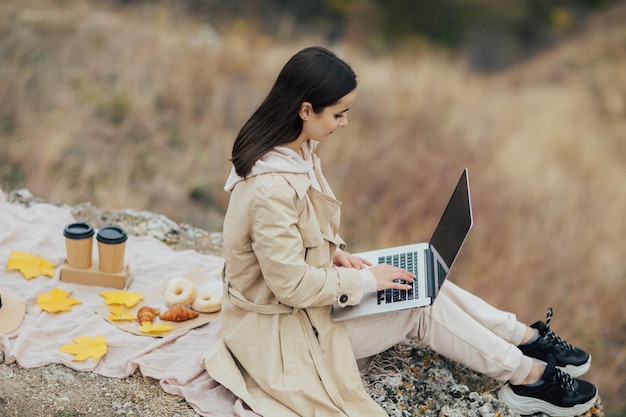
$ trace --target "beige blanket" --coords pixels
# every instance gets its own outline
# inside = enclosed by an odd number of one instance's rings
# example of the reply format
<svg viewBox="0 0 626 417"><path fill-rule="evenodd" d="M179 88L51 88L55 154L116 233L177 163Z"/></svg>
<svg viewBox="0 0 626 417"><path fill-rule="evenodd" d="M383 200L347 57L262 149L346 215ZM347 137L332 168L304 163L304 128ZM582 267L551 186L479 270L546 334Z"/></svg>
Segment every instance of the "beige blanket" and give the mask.
<svg viewBox="0 0 626 417"><path fill-rule="evenodd" d="M211 379L202 366L200 359L205 350L219 337L220 327L219 318L206 325L181 333L158 338L137 335L121 330L93 312L104 305L104 298L98 293L115 289L60 282L60 268L65 258L64 227L75 220L66 209L48 204L38 204L28 208L8 202L0 189L0 286L5 290L27 301L26 315L22 324L15 332L8 335L0 334L0 347L8 364L15 361L23 367L36 367L57 362L75 370L97 373L108 377L123 378L129 376L139 369L143 375L157 379L165 392L184 397L197 413L204 416L220 416L247 415L235 406L236 398L227 390ZM126 246L126 257L133 280L129 290L138 293L165 279L200 270L210 279L219 280L223 259L190 251L174 251L154 238L130 236ZM56 263L55 276L51 278L42 276L28 280L18 271L6 269L11 250L24 251ZM72 344L72 337L103 335L107 340L108 352L96 362L91 359L74 363L72 355L58 351L63 344ZM36 303L37 296L59 287L83 303L74 306L71 312L53 313L43 312ZM96 246L94 239L94 256L98 256Z"/></svg>

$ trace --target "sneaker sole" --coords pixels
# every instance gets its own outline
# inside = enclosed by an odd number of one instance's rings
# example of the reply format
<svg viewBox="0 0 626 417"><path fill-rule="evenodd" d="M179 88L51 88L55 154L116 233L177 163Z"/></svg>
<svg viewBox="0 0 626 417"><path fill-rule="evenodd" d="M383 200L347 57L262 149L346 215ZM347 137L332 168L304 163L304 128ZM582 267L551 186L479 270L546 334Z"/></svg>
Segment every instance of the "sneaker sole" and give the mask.
<svg viewBox="0 0 626 417"><path fill-rule="evenodd" d="M564 367L556 366L561 370L568 373L572 377L576 378L586 373L590 369L591 361L591 357L590 355L587 362L583 364L579 365L568 365ZM539 363L546 365L546 362L535 358L532 358Z"/></svg>
<svg viewBox="0 0 626 417"><path fill-rule="evenodd" d="M521 396L514 393L507 383L498 391L498 398L507 404L511 410L520 414L525 415L542 412L552 416L572 417L580 415L589 410L595 403L597 395L587 402L583 404L578 404L572 407L560 407L542 400L530 397Z"/></svg>

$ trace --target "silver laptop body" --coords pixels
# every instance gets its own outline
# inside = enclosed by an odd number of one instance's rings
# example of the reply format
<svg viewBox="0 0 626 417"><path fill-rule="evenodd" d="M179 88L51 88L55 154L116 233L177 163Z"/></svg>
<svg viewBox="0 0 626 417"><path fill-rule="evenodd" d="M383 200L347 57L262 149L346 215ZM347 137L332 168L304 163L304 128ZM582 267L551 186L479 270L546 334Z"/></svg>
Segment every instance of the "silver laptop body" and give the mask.
<svg viewBox="0 0 626 417"><path fill-rule="evenodd" d="M333 305L332 312L334 320L343 320L406 309L428 306L434 301L462 246L473 224L473 218L468 174L468 170L464 169L430 241L407 245L369 251L355 254L370 261L373 265L384 263L391 264L413 272L416 276L412 290L403 290L391 289L365 294L358 305L342 307L338 305Z"/></svg>

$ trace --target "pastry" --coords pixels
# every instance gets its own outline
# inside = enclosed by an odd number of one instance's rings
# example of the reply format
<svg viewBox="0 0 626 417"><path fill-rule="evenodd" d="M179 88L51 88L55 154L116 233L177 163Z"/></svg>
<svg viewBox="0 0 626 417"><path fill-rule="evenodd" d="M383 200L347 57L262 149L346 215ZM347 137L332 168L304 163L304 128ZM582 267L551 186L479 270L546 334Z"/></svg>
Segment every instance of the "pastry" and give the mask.
<svg viewBox="0 0 626 417"><path fill-rule="evenodd" d="M180 304L180 305L189 306L196 297L197 291L197 284L189 279L182 277L178 277L172 279L167 282L164 297L167 305L171 307Z"/></svg>
<svg viewBox="0 0 626 417"><path fill-rule="evenodd" d="M180 304L174 306L165 312L160 314L159 316L161 320L177 322L181 322L199 317L199 313L186 307Z"/></svg>
<svg viewBox="0 0 626 417"><path fill-rule="evenodd" d="M153 322L154 318L158 315L160 314L160 310L157 308L153 308L149 306L143 306L138 310L137 315L137 319L140 325L144 322L148 321L149 322Z"/></svg>
<svg viewBox="0 0 626 417"><path fill-rule="evenodd" d="M221 291L208 291L200 291L194 300L191 305L191 308L196 311L203 313L209 313L216 312L221 310L222 302L222 295Z"/></svg>

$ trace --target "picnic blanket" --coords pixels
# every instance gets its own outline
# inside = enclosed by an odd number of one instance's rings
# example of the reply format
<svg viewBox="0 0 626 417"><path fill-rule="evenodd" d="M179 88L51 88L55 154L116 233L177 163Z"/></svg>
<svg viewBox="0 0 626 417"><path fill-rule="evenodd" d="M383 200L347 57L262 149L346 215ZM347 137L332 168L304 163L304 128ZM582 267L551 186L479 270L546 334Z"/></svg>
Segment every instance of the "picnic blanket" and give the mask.
<svg viewBox="0 0 626 417"><path fill-rule="evenodd" d="M242 407L240 401L229 391L211 379L200 363L202 355L220 335L220 318L207 324L181 333L155 337L138 335L122 330L94 312L105 303L100 293L116 289L64 282L60 281L60 268L65 259L64 226L75 221L67 209L49 204L38 204L28 207L9 203L0 189L0 288L27 301L26 314L21 326L11 334L0 334L0 347L7 363L17 362L22 367L36 367L57 363L79 371L93 372L108 377L123 378L131 376L138 368L143 375L157 379L165 392L183 397L197 413L203 416L257 416ZM179 276L198 269L212 279L220 280L223 258L201 254L192 250L175 251L153 237L129 237L126 247L126 260L129 265L129 273L133 278L129 291L140 292L169 277ZM24 251L56 263L55 275L51 278L43 275L27 280L21 272L5 268L12 250ZM107 353L96 362L90 358L81 362L73 361L73 355L58 351L62 345L71 344L74 337L104 335L107 343ZM36 301L38 294L47 293L56 288L71 292L71 297L81 301L68 312L50 313L41 310ZM98 246L94 244L94 257Z"/></svg>

